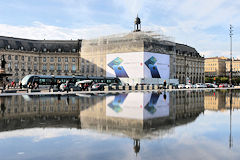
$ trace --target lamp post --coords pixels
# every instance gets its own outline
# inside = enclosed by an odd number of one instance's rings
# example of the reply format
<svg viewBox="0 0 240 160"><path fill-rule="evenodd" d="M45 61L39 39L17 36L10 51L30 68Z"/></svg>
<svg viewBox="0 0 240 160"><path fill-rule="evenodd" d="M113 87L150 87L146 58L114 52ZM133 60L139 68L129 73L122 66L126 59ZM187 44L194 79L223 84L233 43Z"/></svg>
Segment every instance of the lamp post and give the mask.
<svg viewBox="0 0 240 160"><path fill-rule="evenodd" d="M233 30L232 28L234 27L230 24L230 31L229 29L230 33L229 32L230 40L230 67L229 82L230 86L232 86L232 38L233 32L232 34Z"/></svg>

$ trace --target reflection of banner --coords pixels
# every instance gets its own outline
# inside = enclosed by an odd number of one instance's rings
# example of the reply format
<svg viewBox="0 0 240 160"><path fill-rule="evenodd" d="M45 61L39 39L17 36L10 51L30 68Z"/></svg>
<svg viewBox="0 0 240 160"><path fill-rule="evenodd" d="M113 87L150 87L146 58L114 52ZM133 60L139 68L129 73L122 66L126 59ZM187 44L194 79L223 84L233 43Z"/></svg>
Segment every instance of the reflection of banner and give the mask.
<svg viewBox="0 0 240 160"><path fill-rule="evenodd" d="M116 112L117 112L117 113L122 111L122 107L121 109L120 104L122 104L124 101L127 95L128 94L118 94L120 95L116 95L113 101L112 101L107 105Z"/></svg>
<svg viewBox="0 0 240 160"><path fill-rule="evenodd" d="M107 54L106 57L106 64L107 62L106 69L106 76L109 77L119 77L140 78L160 78L167 79L169 78L170 70L170 56L165 54L146 52L131 52L127 53L121 53Z"/></svg>
<svg viewBox="0 0 240 160"><path fill-rule="evenodd" d="M106 115L109 116L114 117L118 117L134 119L148 119L164 117L169 116L169 93L161 93L163 94L155 93L140 93L136 92L138 93L121 94L114 96L110 96L106 97L106 105L107 103L106 111Z"/></svg>

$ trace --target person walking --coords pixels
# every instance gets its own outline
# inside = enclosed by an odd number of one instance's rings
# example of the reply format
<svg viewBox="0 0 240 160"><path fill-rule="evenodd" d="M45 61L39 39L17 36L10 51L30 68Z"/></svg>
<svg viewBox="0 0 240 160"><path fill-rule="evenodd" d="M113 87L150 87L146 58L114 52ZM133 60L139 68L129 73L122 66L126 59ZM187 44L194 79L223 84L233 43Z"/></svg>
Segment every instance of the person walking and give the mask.
<svg viewBox="0 0 240 160"><path fill-rule="evenodd" d="M164 83L163 86L165 90L167 85L166 80L164 80Z"/></svg>

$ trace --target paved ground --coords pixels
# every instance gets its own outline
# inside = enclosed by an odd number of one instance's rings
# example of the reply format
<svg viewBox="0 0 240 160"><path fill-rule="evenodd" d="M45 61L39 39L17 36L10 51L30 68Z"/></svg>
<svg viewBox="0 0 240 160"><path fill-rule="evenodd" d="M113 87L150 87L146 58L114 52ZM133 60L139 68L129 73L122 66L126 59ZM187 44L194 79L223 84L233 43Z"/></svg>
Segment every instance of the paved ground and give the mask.
<svg viewBox="0 0 240 160"><path fill-rule="evenodd" d="M238 88L234 87L236 88L201 88L183 89L166 89L148 90L133 90L135 91L129 90L119 90L101 91L83 91L63 92L50 92L47 90L38 90L38 92L36 92L36 90L30 93L27 92L27 90L22 90L17 89L6 90L9 92L13 92L11 93L0 93L0 96L5 96L22 95L67 95L65 94L74 95L78 95L95 94L100 94L121 93L138 92L148 92L157 91L161 92L166 91L166 92L177 91L191 91L208 90L218 90L235 89L240 89L240 88L236 87Z"/></svg>

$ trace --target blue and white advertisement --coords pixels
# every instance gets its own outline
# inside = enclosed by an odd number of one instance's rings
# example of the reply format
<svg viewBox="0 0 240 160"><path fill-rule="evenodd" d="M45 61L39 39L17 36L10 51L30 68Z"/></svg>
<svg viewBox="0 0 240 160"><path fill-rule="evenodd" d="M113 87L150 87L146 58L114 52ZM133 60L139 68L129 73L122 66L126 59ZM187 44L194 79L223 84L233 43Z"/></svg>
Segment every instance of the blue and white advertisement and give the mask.
<svg viewBox="0 0 240 160"><path fill-rule="evenodd" d="M134 92L136 93L120 94L106 97L106 114L107 116L123 118L132 119L144 120L149 119L165 117L169 116L169 93L157 93L151 92L153 93Z"/></svg>
<svg viewBox="0 0 240 160"><path fill-rule="evenodd" d="M106 67L106 76L109 77L130 78L157 78L168 79L170 74L170 56L165 54L146 52L130 52L128 53L121 53L107 54L106 61L107 62Z"/></svg>

